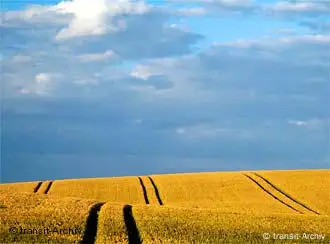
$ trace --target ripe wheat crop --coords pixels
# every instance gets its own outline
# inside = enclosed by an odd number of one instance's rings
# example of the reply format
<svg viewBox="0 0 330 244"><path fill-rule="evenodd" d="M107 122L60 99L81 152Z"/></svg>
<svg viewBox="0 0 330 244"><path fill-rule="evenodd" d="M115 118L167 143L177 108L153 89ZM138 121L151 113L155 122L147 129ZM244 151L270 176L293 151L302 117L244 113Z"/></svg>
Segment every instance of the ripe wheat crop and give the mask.
<svg viewBox="0 0 330 244"><path fill-rule="evenodd" d="M15 242L24 243L44 243L49 241L53 243L77 243L83 239L87 219L91 206L96 203L95 201L75 198L61 198L38 194L17 192L8 193L7 191L0 190L0 202L2 206L0 209L0 243L11 243Z"/></svg>
<svg viewBox="0 0 330 244"><path fill-rule="evenodd" d="M158 175L152 176L160 191L164 204L177 206L197 208L215 208L220 209L225 212L265 213L293 213L293 210L280 203L268 195L253 182L241 173L224 172L218 172L214 173L201 173L162 175Z"/></svg>
<svg viewBox="0 0 330 244"><path fill-rule="evenodd" d="M121 202L126 203L144 203L143 196L141 192L141 187L139 181L137 177L115 177L113 178L104 178L84 179L64 180L54 181L52 188L49 193L50 195L63 196L69 196L86 198L95 199L101 201Z"/></svg>
<svg viewBox="0 0 330 244"><path fill-rule="evenodd" d="M260 171L259 174L267 179L280 188L284 190L289 194L298 199L303 203L309 206L313 206L315 209L321 213L330 215L330 170L291 170L289 171Z"/></svg>
<svg viewBox="0 0 330 244"><path fill-rule="evenodd" d="M313 240L313 243L330 243L330 170L287 170L289 171L223 172L195 173L86 179L61 180L6 184L0 184L0 243L76 243L80 242L101 244L106 243L226 243L269 243L264 240L263 233L269 233L270 243L284 243L277 234L299 234L301 239L285 240L285 243L311 243L310 239L302 239L304 234L323 234L325 239ZM69 228L80 231L75 234L58 233ZM44 230L56 228L57 232L44 234ZM29 233L29 231L41 231L41 233Z"/></svg>
<svg viewBox="0 0 330 244"><path fill-rule="evenodd" d="M258 214L240 213L225 213L218 209L198 209L162 206L144 206L138 205L133 207L132 211L139 230L140 239L145 243L208 243L212 244L223 243L266 243L263 237L264 233L276 234L281 233L322 233L326 236L322 243L329 243L330 239L330 216L318 216L294 214L266 214L262 215ZM283 243L283 240L271 240L277 243Z"/></svg>

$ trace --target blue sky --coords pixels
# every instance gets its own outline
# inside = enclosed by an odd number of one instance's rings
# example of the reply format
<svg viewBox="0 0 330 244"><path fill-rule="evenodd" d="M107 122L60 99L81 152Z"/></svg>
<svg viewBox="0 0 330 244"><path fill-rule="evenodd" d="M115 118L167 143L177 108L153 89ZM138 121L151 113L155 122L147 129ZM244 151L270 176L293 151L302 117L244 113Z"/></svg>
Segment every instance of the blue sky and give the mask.
<svg viewBox="0 0 330 244"><path fill-rule="evenodd" d="M201 171L263 169L330 168L329 132L330 62L330 2L326 0L314 1L208 0L136 1L110 0L30 1L4 1L1 28L2 35L1 66L2 70L1 89L2 116L1 137L1 182L7 182L52 179Z"/></svg>

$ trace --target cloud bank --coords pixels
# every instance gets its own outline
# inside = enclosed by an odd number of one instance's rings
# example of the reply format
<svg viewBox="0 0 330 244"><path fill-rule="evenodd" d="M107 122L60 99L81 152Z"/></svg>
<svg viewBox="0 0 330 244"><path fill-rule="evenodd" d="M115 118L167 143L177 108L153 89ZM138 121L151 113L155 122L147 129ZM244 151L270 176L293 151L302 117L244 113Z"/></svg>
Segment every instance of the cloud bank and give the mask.
<svg viewBox="0 0 330 244"><path fill-rule="evenodd" d="M186 8L174 7L179 1L172 1L167 5L155 5L141 1L116 1L100 0L93 2L81 0L74 0L46 6L40 5L27 6L24 10L14 10L3 12L4 20L1 25L3 36L1 96L3 125L1 134L3 152L4 178L10 181L13 168L22 157L43 159L40 155L63 156L67 160L69 156L108 155L122 157L129 155L138 155L142 161L144 157L153 157L157 170L164 171L168 167L179 169L192 169L186 165L166 166L156 162L164 162L164 157L217 159L219 163L205 164L205 169L222 169L231 164L234 169L247 167L272 168L288 165L292 167L329 167L329 154L330 38L326 22L319 23L329 12L329 1L290 1L265 4L260 1L189 1ZM277 19L297 28L297 32L293 34L284 32L276 36L263 35L253 38L243 36L238 40L225 40L220 36L204 47L199 44L209 37L181 25L184 20L195 25L194 19L209 15L215 17L214 24L219 22L223 13L229 18L249 18L255 16ZM210 32L227 26L213 26ZM299 26L307 29L300 31Z"/></svg>

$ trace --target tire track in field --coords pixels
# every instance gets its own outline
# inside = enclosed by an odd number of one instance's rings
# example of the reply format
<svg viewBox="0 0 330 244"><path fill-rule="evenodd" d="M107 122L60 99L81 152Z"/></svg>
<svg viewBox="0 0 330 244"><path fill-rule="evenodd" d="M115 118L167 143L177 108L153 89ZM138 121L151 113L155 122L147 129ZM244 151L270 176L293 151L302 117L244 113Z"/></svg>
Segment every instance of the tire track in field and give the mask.
<svg viewBox="0 0 330 244"><path fill-rule="evenodd" d="M33 192L36 193L37 193L40 188L41 187L43 182L41 181L39 182L38 183L34 189Z"/></svg>
<svg viewBox="0 0 330 244"><path fill-rule="evenodd" d="M79 243L84 244L94 244L96 240L98 223L98 215L101 209L101 207L105 204L103 201L102 203L98 203L92 206L90 210L88 215L85 229L82 241Z"/></svg>
<svg viewBox="0 0 330 244"><path fill-rule="evenodd" d="M128 237L128 243L131 244L140 244L142 243L139 231L138 230L137 225L132 212L132 206L130 205L125 205L123 209L124 220Z"/></svg>
<svg viewBox="0 0 330 244"><path fill-rule="evenodd" d="M48 194L49 190L50 190L52 185L53 185L54 181L50 181L47 186L47 187L44 192L44 194Z"/></svg>
<svg viewBox="0 0 330 244"><path fill-rule="evenodd" d="M280 199L272 193L269 191L256 180L250 176L244 173L242 174L245 176L253 182L258 186L265 192L273 198L279 202L283 204L293 210L301 214L302 214L304 213L299 210L295 208L291 205L287 203Z"/></svg>
<svg viewBox="0 0 330 244"><path fill-rule="evenodd" d="M275 185L267 179L259 174L258 173L254 173L254 175L255 175L261 179L265 182L270 186L283 195L288 198L292 201L299 205L306 210L318 215L320 215L321 214L309 207L305 204L292 197L292 196L285 192L281 189Z"/></svg>
<svg viewBox="0 0 330 244"><path fill-rule="evenodd" d="M162 198L161 200L160 194L158 188L153 179L149 176L148 177L150 181L153 186L155 192L159 205L163 205Z"/></svg>
<svg viewBox="0 0 330 244"><path fill-rule="evenodd" d="M149 204L150 202L148 197L146 188L141 177L138 177L141 187L143 192L144 198L146 204Z"/></svg>

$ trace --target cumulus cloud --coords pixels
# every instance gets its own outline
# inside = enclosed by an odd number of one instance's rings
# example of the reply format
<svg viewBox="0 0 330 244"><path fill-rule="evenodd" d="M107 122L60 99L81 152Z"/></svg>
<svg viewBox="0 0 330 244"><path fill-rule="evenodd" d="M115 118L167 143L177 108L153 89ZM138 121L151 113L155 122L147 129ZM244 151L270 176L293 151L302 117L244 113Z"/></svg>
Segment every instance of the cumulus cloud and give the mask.
<svg viewBox="0 0 330 244"><path fill-rule="evenodd" d="M146 64L149 72L161 73L174 82L174 90L182 88L187 88L187 90L182 89L181 96L183 97L189 92L189 88L198 91L202 94L203 88L208 89L210 93L219 94L230 92L228 89L236 88L232 93L241 94L240 98L252 99L259 96L263 96L264 92L276 94L282 97L286 90L286 95L293 94L302 96L309 93L317 96L323 94L322 90L327 88L329 67L330 63L330 53L323 50L329 50L330 44L329 36L323 35L304 35L282 38L270 38L215 44L209 49L199 53L197 57L189 56L183 58L170 61L165 59L163 62L154 61ZM263 74L271 74L265 82ZM171 72L173 68L177 72ZM241 72L235 72L238 68ZM230 99L230 93L226 99ZM211 96L213 100L216 96ZM219 100L223 96L218 96ZM253 90L258 93L253 93ZM248 74L249 79L246 78Z"/></svg>
<svg viewBox="0 0 330 244"><path fill-rule="evenodd" d="M174 28L166 24L172 16L172 14L155 7L151 8L141 1L136 2L126 1L100 1L95 4L96 9L83 7L90 1L80 0L62 2L54 6L43 7L39 14L30 14L29 18L21 18L22 15L26 15L32 7L22 10L13 11L4 18L3 41L3 46L6 47L5 51L10 55L18 50L23 52L27 45L30 52L38 52L43 49L47 49L47 54L51 51L68 51L70 55L87 50L91 53L103 53L110 49L124 59L149 58L168 56L179 55L191 52L192 46L202 39L204 36L178 28ZM49 21L38 20L38 24L33 21L44 15L48 16L50 10L55 13L49 17ZM112 28L117 28L118 30L113 33ZM72 40L76 36L81 38ZM92 17L93 20L84 20ZM48 8L47 12L44 8Z"/></svg>
<svg viewBox="0 0 330 244"><path fill-rule="evenodd" d="M109 88L123 90L123 85L131 82L119 82L125 79L137 78L139 80L147 80L138 75L142 71L133 71L133 76L123 69L117 66L122 62L135 62L140 59L145 59L175 56L190 53L193 45L203 38L201 35L179 28L175 28L167 23L171 15L159 9L148 6L144 2L116 1L100 1L92 8L92 12L85 12L82 7L89 3L85 1L78 0L61 2L55 5L40 6L34 5L22 10L4 12L3 35L2 43L4 56L2 60L3 74L3 87L6 97L15 96L22 93L27 94L36 94L31 87L36 86L35 78L38 73L61 73L64 78L62 82L52 83L52 89L47 91L60 96L89 96L94 93L99 95L107 93L97 85L101 83ZM63 30L75 33L69 26L80 18L94 18L94 16L104 16L94 21L105 21L91 24L108 24L108 20L114 22L123 21L126 27L118 32L106 32L102 35L87 34L79 36L80 28L74 41L71 37L59 42L55 38ZM153 74L152 81L144 82L133 82L135 87L144 90L147 86L160 88L170 87L172 84L157 74Z"/></svg>
<svg viewBox="0 0 330 244"><path fill-rule="evenodd" d="M114 19L117 16L136 14L144 14L150 10L148 6L142 1L137 1L133 2L128 0L96 0L92 3L87 0L74 0L70 1L62 1L55 5L46 6L38 5L33 5L28 7L24 10L18 11L11 11L4 13L4 26L14 26L20 23L24 22L32 24L65 25L59 30L54 38L59 41L62 40L67 40L75 37L93 35L102 35L108 32L117 31L125 27L125 20L118 21Z"/></svg>
<svg viewBox="0 0 330 244"><path fill-rule="evenodd" d="M40 73L39 73L35 75L35 77L34 82L31 82L31 83L24 86L24 85L20 88L19 93L24 94L34 94L40 96L44 96L50 94L52 87L56 84L54 84L61 76L60 74Z"/></svg>
<svg viewBox="0 0 330 244"><path fill-rule="evenodd" d="M58 40L68 39L74 37L88 35L101 35L113 31L117 31L125 27L125 23L122 21L115 24L111 21L114 16L126 14L142 14L148 11L149 9L143 1L133 2L127 0L123 1L119 1L99 0L91 2L87 0L75 0L71 2L62 2L57 5L59 13L69 14L73 14L74 17L65 29L63 29L54 37Z"/></svg>
<svg viewBox="0 0 330 244"><path fill-rule="evenodd" d="M82 0L62 3L46 7L34 6L23 10L7 12L3 27L2 85L5 123L5 149L7 153L30 153L123 154L129 152L158 155L208 156L265 160L271 158L288 158L294 161L322 158L326 149L325 122L330 116L326 107L329 95L330 39L324 32L313 35L309 33L283 33L278 37L270 37L225 41L221 35L212 46L195 47L203 36L179 25L178 16L172 11L143 3L123 1L98 1L92 6ZM219 1L225 8L237 11L255 4L248 1ZM16 137L32 143L26 146L15 143ZM89 25L83 26L82 21L93 18ZM85 8L90 7L91 12L85 12ZM214 0L208 4L217 4Z"/></svg>

